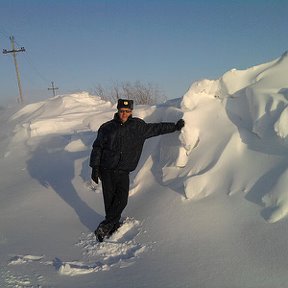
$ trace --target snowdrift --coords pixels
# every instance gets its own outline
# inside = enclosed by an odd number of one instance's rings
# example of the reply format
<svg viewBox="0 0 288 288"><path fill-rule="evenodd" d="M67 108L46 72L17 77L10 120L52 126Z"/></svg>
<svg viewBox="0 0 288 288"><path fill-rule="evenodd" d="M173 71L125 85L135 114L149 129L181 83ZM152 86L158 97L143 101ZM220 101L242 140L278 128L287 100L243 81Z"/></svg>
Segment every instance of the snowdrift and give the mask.
<svg viewBox="0 0 288 288"><path fill-rule="evenodd" d="M188 198L196 198L203 197L214 192L219 191L230 194L238 192L244 192L247 199L265 207L263 211L263 217L270 222L275 222L287 215L287 173L287 150L288 146L287 121L288 113L287 102L288 98L287 87L288 57L286 52L282 57L269 63L253 67L243 71L231 70L215 81L206 80L193 84L189 91L183 96L182 107L184 118L188 124L182 136L182 142L186 151L186 160L188 164L186 171L184 180L185 192ZM191 151L191 147L195 147L195 136L190 131L199 131L197 148Z"/></svg>
<svg viewBox="0 0 288 288"><path fill-rule="evenodd" d="M182 189L186 198L195 200L203 198L214 193L225 193L229 195L240 192L249 200L263 207L263 217L270 222L275 222L288 215L288 179L287 174L288 150L288 81L286 76L288 72L288 54L284 53L279 59L241 71L234 69L226 73L219 80L204 80L194 83L182 99L172 100L163 105L155 106L137 106L133 115L143 118L146 122L175 121L183 116L187 124L179 136L170 135L151 140L145 147L139 166L133 177L134 181L130 190L137 191L135 187L143 185L143 176L148 168L158 171L158 181L175 189ZM37 103L28 105L12 116L11 121L17 122L14 141L23 141L23 136L30 145L34 140L54 134L71 135L70 141L63 149L72 152L86 150L88 154L92 140L97 135L89 132L96 131L103 122L112 118L116 108L110 103L85 93L59 96Z"/></svg>
<svg viewBox="0 0 288 288"><path fill-rule="evenodd" d="M0 254L0 287L96 287L196 287L287 287L287 223L284 219L288 213L288 112L288 56L286 52L279 59L241 71L234 69L224 74L220 79L199 81L193 84L184 96L156 106L138 105L133 112L134 116L142 118L147 122L176 121L183 117L187 123L182 131L156 137L147 140L137 169L131 174L131 182L129 204L125 211L125 226L107 242L97 243L92 232L103 218L104 212L101 188L91 183L88 162L92 144L102 123L111 119L116 111L115 106L85 92L76 94L62 95L28 105L16 112L0 109Z"/></svg>

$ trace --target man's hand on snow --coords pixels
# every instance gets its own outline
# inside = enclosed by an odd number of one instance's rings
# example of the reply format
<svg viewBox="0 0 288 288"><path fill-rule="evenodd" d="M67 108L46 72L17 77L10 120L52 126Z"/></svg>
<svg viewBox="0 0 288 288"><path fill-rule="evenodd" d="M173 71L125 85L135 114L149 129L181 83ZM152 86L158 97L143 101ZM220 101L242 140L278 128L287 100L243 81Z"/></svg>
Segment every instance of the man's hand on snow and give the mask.
<svg viewBox="0 0 288 288"><path fill-rule="evenodd" d="M179 119L175 125L176 125L176 130L180 131L184 126L185 125L185 121L182 119L180 119L180 121Z"/></svg>

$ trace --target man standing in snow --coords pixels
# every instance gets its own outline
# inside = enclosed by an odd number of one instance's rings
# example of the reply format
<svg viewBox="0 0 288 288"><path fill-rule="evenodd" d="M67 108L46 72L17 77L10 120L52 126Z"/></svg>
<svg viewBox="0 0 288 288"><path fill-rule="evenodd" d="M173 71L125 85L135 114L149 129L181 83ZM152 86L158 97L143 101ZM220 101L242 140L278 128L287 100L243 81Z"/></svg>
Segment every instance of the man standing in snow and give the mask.
<svg viewBox="0 0 288 288"><path fill-rule="evenodd" d="M184 126L184 120L180 119L177 123L146 123L142 120L132 116L133 104L133 100L119 99L117 107L118 113L115 114L113 119L101 125L98 131L97 137L93 144L93 148L90 158L90 167L92 167L92 180L98 184L98 179L101 179L104 200L105 212L106 213L105 220L101 222L95 232L96 237L98 241L102 242L105 237L110 235L120 227L120 220L122 212L128 203L129 183L129 173L135 169L140 158L144 142L148 138L176 131L180 131Z"/></svg>

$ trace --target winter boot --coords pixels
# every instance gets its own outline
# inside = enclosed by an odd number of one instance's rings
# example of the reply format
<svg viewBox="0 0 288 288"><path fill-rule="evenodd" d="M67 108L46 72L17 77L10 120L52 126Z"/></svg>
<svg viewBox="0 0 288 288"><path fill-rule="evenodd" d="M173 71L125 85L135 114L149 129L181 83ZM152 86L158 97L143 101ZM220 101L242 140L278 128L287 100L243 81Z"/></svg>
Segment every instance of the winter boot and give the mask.
<svg viewBox="0 0 288 288"><path fill-rule="evenodd" d="M113 227L109 233L108 237L109 237L119 229L123 224L123 222L118 222L116 223L115 223Z"/></svg>
<svg viewBox="0 0 288 288"><path fill-rule="evenodd" d="M115 226L111 223L102 223L104 222L100 223L98 227L95 231L94 233L96 237L97 241L102 242L106 236L109 236L111 231L114 227Z"/></svg>

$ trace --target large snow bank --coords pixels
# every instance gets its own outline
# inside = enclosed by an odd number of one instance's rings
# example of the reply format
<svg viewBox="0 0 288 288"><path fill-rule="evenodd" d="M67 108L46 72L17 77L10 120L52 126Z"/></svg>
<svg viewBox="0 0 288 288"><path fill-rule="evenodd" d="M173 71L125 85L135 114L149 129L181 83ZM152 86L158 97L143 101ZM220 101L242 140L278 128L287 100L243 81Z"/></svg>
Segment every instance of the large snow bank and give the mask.
<svg viewBox="0 0 288 288"><path fill-rule="evenodd" d="M288 207L287 98L287 53L274 61L240 71L233 69L216 80L205 80L194 83L183 97L155 106L137 105L133 113L149 122L176 121L182 117L187 121L183 131L147 139L138 167L131 175L131 198L123 216L130 216L117 234L105 243L96 243L92 231L103 219L104 211L101 187L92 185L88 163L91 146L101 124L112 118L116 110L115 106L87 93L57 96L41 102L27 105L7 120L12 111L0 110L0 166L1 170L0 189L0 244L1 260L0 287L82 287L84 282L87 287L114 287L118 286L159 287L284 287L287 280L287 219L275 225L267 225L263 218L270 222L276 222L287 216Z"/></svg>
<svg viewBox="0 0 288 288"><path fill-rule="evenodd" d="M288 211L287 179L288 147L287 121L288 113L288 98L287 89L288 57L286 52L282 57L269 63L253 67L243 71L231 70L215 81L204 80L193 84L182 100L182 108L187 125L180 138L187 154L182 153L182 163L187 162L184 168L177 174L183 178L186 197L192 199L198 199L218 191L230 194L240 191L245 193L247 199L264 206L263 215L269 222L275 222L287 215ZM262 184L267 181L268 185ZM194 150L190 148L197 146Z"/></svg>
<svg viewBox="0 0 288 288"><path fill-rule="evenodd" d="M26 106L15 114L13 116L10 120L16 120L22 124L17 126L18 131L25 127L28 137L43 136L53 134L58 134L73 133L78 131L95 130L99 127L103 118L102 118L97 121L97 116L100 112L101 116L105 110L109 112L113 105L109 102L104 101L99 97L90 95L86 92L81 93L57 96L41 102L31 104Z"/></svg>
<svg viewBox="0 0 288 288"><path fill-rule="evenodd" d="M187 199L200 199L214 193L225 193L230 195L238 192L243 193L247 199L264 207L263 216L268 222L275 222L288 214L287 177L288 121L288 79L288 57L286 53L277 60L241 71L234 69L224 74L219 80L204 80L194 83L181 100L170 101L160 106L137 106L133 115L143 118L148 122L175 121L182 117L186 120L186 125L179 135L170 134L149 141L145 148L139 166L133 175L132 188L133 192L137 192L136 186L140 187L147 169L162 172L156 175L160 182L174 189L181 189ZM84 93L58 96L39 103L28 105L15 114L10 121L18 121L14 139L23 139L23 134L28 140L36 136L46 136L52 134L67 134L74 135L73 142L66 146L66 151L83 151L88 148L83 140L77 137L77 133L85 131L96 131L103 122L112 118L115 110L112 104L83 92Z"/></svg>

